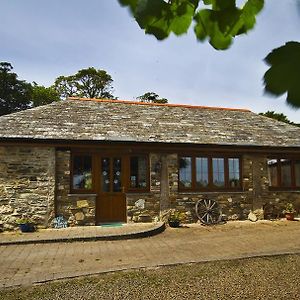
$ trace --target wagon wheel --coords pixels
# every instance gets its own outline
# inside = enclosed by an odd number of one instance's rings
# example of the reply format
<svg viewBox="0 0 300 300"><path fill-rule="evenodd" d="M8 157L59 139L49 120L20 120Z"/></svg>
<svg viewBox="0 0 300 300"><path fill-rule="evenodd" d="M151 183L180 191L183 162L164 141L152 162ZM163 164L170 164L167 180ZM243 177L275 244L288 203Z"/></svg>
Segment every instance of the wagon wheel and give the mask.
<svg viewBox="0 0 300 300"><path fill-rule="evenodd" d="M199 219L203 224L208 225L216 224L220 222L222 213L218 203L214 200L204 199L197 201L195 209L196 210L196 214Z"/></svg>

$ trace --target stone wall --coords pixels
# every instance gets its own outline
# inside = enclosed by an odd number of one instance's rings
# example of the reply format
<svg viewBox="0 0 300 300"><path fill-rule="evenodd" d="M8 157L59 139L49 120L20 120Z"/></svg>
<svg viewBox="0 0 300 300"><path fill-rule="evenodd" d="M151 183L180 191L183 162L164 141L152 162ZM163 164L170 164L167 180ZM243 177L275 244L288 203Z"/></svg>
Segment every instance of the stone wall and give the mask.
<svg viewBox="0 0 300 300"><path fill-rule="evenodd" d="M57 150L56 155L56 216L62 216L67 221L69 226L82 225L95 225L95 218L96 196L95 194L70 194L70 151L65 151Z"/></svg>
<svg viewBox="0 0 300 300"><path fill-rule="evenodd" d="M4 230L8 230L16 228L16 219L25 217L32 218L37 225L47 227L50 221L54 216L55 175L55 149L46 147L24 147L6 146L0 148L0 222Z"/></svg>
<svg viewBox="0 0 300 300"><path fill-rule="evenodd" d="M14 229L16 218L31 217L39 226L50 227L54 216L62 215L67 221L69 225L95 225L96 194L70 194L70 151L58 150L48 147L6 147L0 147L0 225L6 229ZM150 191L146 193L126 193L128 221L153 221L164 217L171 207L185 213L187 222L196 222L195 205L197 201L204 198L217 200L222 208L222 212L228 220L246 219L250 211L254 211L260 218L273 218L282 216L282 211L288 202L293 202L296 208L300 212L300 192L294 191L270 191L268 186L267 157L262 155L244 155L242 165L242 191L236 192L208 192L186 193L178 192L178 154L151 153L150 158Z"/></svg>
<svg viewBox="0 0 300 300"><path fill-rule="evenodd" d="M267 157L262 155L244 155L242 163L242 192L214 192L178 193L178 170L176 155L168 155L168 162L170 190L170 207L186 213L186 222L194 222L198 220L195 211L195 205L198 200L203 199L212 199L218 201L222 209L225 218L229 220L240 220L247 219L249 212L253 211L259 219L266 218L277 218L283 216L283 211L287 203L293 203L299 214L300 212L300 191L270 191L269 188L267 164Z"/></svg>
<svg viewBox="0 0 300 300"><path fill-rule="evenodd" d="M155 153L150 153L150 191L147 193L126 193L127 207L127 218L128 222L149 221L153 221L163 217L169 209L174 208L185 213L187 222L193 222L198 221L195 212L195 205L198 200L203 199L213 199L218 201L221 207L225 218L229 220L238 220L246 219L250 211L254 211L259 218L281 216L284 208L288 202L293 202L300 211L300 192L277 192L269 191L268 183L267 164L267 157L262 155L244 155L242 163L242 191L234 192L208 192L186 193L178 192L178 157L176 153L171 154ZM56 175L57 180L56 187L57 191L56 214L63 215L70 225L84 224L92 226L95 222L95 217L96 195L70 195L70 151L56 151Z"/></svg>

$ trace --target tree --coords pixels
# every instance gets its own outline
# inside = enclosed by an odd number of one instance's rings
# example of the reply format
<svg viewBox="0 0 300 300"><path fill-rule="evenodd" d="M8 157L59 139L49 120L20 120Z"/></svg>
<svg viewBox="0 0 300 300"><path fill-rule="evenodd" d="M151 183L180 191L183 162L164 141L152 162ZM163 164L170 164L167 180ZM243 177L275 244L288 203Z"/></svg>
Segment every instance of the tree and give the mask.
<svg viewBox="0 0 300 300"><path fill-rule="evenodd" d="M153 92L148 92L136 98L141 102L150 103L160 103L165 104L163 103L168 103L168 100L165 98L159 98L159 95Z"/></svg>
<svg viewBox="0 0 300 300"><path fill-rule="evenodd" d="M33 82L32 89L31 98L32 104L35 108L37 106L49 104L56 101L59 101L60 99L58 92L52 87L39 86L36 82Z"/></svg>
<svg viewBox="0 0 300 300"><path fill-rule="evenodd" d="M113 89L112 84L113 81L112 78L106 71L89 67L91 68L83 69L79 70L76 74L68 76L61 76L56 79L54 84L54 88L59 94L61 98L65 98L69 96L74 96L92 98L102 98L113 99L115 98L112 94Z"/></svg>
<svg viewBox="0 0 300 300"><path fill-rule="evenodd" d="M0 62L0 115L3 115L22 110L26 109L31 107L31 94L32 88L31 84L19 79L16 73L12 72L13 67L10 63L6 62Z"/></svg>
<svg viewBox="0 0 300 300"><path fill-rule="evenodd" d="M234 38L239 35L245 34L254 27L256 20L256 15L264 8L264 0L245 0L245 4L241 7L237 7L236 0L127 0L118 0L122 6L127 6L140 27L148 34L154 35L158 40L162 40L168 37L172 33L178 36L186 33L194 21L194 31L197 39L202 42L208 39L210 44L217 50L224 50L230 47ZM300 43L295 41L290 41L284 45L271 51L264 60L270 67L268 71L264 74L265 92L276 97L287 94L286 100L289 105L295 108L300 108L300 85L298 84L300 71ZM300 0L294 3L300 8ZM201 3L203 8L199 9Z"/></svg>
<svg viewBox="0 0 300 300"><path fill-rule="evenodd" d="M298 126L300 126L300 124L296 124L288 119L287 116L282 113L277 113L274 111L268 111L264 113L260 113L258 114L266 117L267 117L283 122L293 125Z"/></svg>

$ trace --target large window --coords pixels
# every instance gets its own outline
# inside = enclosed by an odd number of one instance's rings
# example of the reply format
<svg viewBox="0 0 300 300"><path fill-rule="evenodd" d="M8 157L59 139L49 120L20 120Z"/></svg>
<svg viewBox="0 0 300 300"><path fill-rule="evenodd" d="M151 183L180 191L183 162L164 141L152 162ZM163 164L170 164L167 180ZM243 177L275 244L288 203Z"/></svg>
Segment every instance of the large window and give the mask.
<svg viewBox="0 0 300 300"><path fill-rule="evenodd" d="M224 157L199 155L194 155L192 156L179 156L179 190L188 190L192 191L203 190L222 190L241 189L241 176L240 157ZM300 165L299 170L300 172Z"/></svg>
<svg viewBox="0 0 300 300"><path fill-rule="evenodd" d="M92 159L91 155L74 155L73 157L72 164L73 168L72 173L72 189L75 190L91 190L92 188Z"/></svg>
<svg viewBox="0 0 300 300"><path fill-rule="evenodd" d="M108 153L104 154L95 152L90 154L78 152L72 153L71 164L71 173L70 188L73 193L80 193L93 192L97 193L102 192L145 192L149 191L149 162L148 155L128 155L112 154Z"/></svg>
<svg viewBox="0 0 300 300"><path fill-rule="evenodd" d="M300 188L300 160L288 158L272 158L268 159L267 166L268 164L268 169L269 185L271 188L290 189Z"/></svg>
<svg viewBox="0 0 300 300"><path fill-rule="evenodd" d="M131 156L130 159L130 173L129 190L143 190L147 189L148 185L148 171L149 173L148 165L148 161L147 157L143 155L138 155L140 156Z"/></svg>

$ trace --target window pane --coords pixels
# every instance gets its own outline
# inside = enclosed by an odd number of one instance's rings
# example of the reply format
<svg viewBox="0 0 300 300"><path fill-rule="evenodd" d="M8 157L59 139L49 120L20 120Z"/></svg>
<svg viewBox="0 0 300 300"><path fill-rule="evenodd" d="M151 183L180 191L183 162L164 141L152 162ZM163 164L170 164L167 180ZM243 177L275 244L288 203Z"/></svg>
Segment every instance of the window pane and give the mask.
<svg viewBox="0 0 300 300"><path fill-rule="evenodd" d="M109 192L110 190L110 158L102 158L101 163L101 180L102 192Z"/></svg>
<svg viewBox="0 0 300 300"><path fill-rule="evenodd" d="M291 177L291 160L287 159L282 159L280 160L281 164L281 185L285 187L289 187L293 184L290 183L292 182Z"/></svg>
<svg viewBox="0 0 300 300"><path fill-rule="evenodd" d="M267 161L268 167L268 172L269 186L274 187L278 186L278 163L277 159L271 159Z"/></svg>
<svg viewBox="0 0 300 300"><path fill-rule="evenodd" d="M135 157L130 157L130 187L133 188L146 188L147 186L147 158L142 156L133 156Z"/></svg>
<svg viewBox="0 0 300 300"><path fill-rule="evenodd" d="M300 185L300 161L298 160L296 161L295 162L295 182L297 187L299 187Z"/></svg>
<svg viewBox="0 0 300 300"><path fill-rule="evenodd" d="M240 185L240 170L239 159L237 158L228 158L228 162L229 180L229 187L239 187Z"/></svg>
<svg viewBox="0 0 300 300"><path fill-rule="evenodd" d="M225 186L224 173L224 158L212 158L213 174L213 182L214 186L219 187L223 187Z"/></svg>
<svg viewBox="0 0 300 300"><path fill-rule="evenodd" d="M92 161L91 156L87 156L82 155L78 156L74 156L73 161L73 189L88 189L88 190L92 189Z"/></svg>
<svg viewBox="0 0 300 300"><path fill-rule="evenodd" d="M114 158L113 161L113 191L116 192L120 192L122 188L121 173L121 159L119 158Z"/></svg>
<svg viewBox="0 0 300 300"><path fill-rule="evenodd" d="M199 187L207 187L208 185L208 159L204 157L196 157L196 186Z"/></svg>
<svg viewBox="0 0 300 300"><path fill-rule="evenodd" d="M191 188L192 186L192 161L191 157L181 157L179 161L179 185L185 188Z"/></svg>

